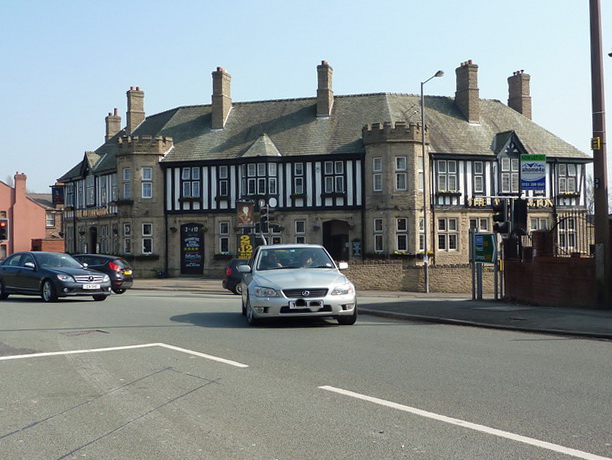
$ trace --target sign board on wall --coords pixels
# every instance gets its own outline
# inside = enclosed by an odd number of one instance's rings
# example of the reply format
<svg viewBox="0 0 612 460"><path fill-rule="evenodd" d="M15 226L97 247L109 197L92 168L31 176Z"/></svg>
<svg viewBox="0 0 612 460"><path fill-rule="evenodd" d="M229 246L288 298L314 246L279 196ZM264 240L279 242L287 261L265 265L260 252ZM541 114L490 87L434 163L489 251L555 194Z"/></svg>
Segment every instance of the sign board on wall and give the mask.
<svg viewBox="0 0 612 460"><path fill-rule="evenodd" d="M204 242L202 237L203 231L203 226L200 224L193 223L191 224L186 224L181 226L181 274L192 274L194 275L203 274L204 250Z"/></svg>
<svg viewBox="0 0 612 460"><path fill-rule="evenodd" d="M521 190L545 191L546 165L546 155L525 154L521 154L520 162L521 166Z"/></svg>

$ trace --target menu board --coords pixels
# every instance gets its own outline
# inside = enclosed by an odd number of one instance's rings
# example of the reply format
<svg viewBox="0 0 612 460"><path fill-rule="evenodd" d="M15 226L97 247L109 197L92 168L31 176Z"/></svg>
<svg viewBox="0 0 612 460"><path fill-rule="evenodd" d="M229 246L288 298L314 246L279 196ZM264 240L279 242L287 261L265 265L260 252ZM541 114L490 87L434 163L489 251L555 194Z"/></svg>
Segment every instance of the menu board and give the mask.
<svg viewBox="0 0 612 460"><path fill-rule="evenodd" d="M192 223L181 226L181 274L188 274L199 275L203 274L204 251L203 228L201 224Z"/></svg>

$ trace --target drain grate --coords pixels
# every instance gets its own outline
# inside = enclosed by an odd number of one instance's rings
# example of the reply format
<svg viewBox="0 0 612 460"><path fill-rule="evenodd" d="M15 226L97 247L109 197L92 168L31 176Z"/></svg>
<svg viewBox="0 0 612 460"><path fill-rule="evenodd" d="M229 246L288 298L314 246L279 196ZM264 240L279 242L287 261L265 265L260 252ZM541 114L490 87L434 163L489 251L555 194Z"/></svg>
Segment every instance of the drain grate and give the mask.
<svg viewBox="0 0 612 460"><path fill-rule="evenodd" d="M101 333L104 334L108 334L109 332L101 330L97 329L99 330L90 330L74 331L70 331L61 333L62 335L69 336L77 336L91 334L97 334Z"/></svg>

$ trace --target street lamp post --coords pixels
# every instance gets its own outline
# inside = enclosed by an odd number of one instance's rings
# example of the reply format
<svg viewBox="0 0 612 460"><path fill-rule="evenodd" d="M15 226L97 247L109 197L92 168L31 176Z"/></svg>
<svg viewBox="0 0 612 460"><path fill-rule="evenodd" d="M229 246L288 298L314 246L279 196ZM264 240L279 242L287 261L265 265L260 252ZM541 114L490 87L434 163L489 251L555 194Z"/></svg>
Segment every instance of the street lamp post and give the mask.
<svg viewBox="0 0 612 460"><path fill-rule="evenodd" d="M425 281L425 292L429 294L429 272L428 249L428 216L427 214L429 202L428 185L428 174L426 158L425 127L425 115L424 92L424 85L434 78L444 76L444 72L441 69L432 76L420 84L421 94L421 129L422 151L423 186L423 230L424 234L423 243L423 249L424 251L423 258Z"/></svg>

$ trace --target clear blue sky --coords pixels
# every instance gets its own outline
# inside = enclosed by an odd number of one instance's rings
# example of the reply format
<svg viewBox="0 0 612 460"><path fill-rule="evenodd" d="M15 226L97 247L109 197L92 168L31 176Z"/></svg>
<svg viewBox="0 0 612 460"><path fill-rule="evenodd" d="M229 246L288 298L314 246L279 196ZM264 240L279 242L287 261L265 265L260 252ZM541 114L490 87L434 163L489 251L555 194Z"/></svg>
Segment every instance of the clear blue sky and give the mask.
<svg viewBox="0 0 612 460"><path fill-rule="evenodd" d="M470 58L478 65L480 97L508 102L507 78L518 69L530 74L534 121L584 151L590 153L591 117L589 6L588 0L470 0L387 1L355 0L173 0L104 0L0 0L0 58L2 65L0 75L0 180L5 181L17 171L27 174L30 192L47 192L54 181L82 159L84 152L94 150L104 141L104 117L117 107L125 125L126 93L130 86L140 86L145 92L145 109L147 116L179 106L211 103L211 73L219 65L232 75L232 98L235 102L316 96L316 65L326 59L334 69L333 91L337 95L379 92L420 93L420 83L442 68L447 76L428 82L426 94L455 97L455 68ZM612 59L606 55L612 51L612 4L602 0L603 44L608 108L612 107Z"/></svg>

